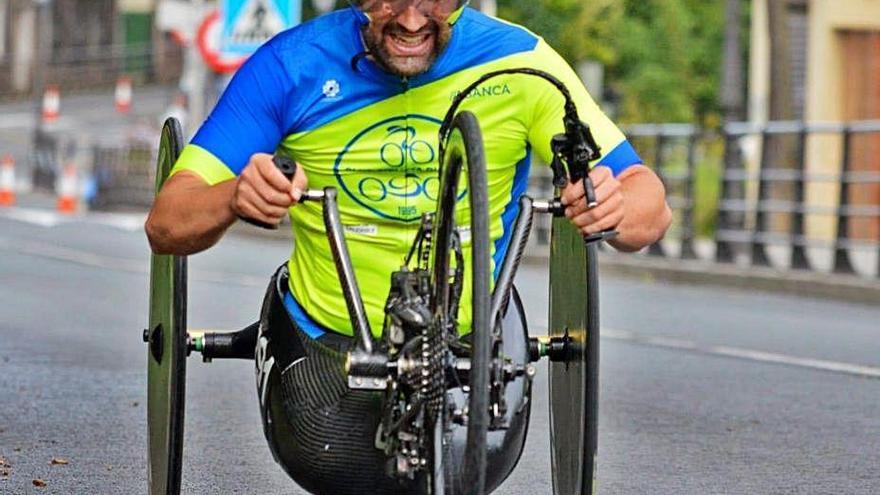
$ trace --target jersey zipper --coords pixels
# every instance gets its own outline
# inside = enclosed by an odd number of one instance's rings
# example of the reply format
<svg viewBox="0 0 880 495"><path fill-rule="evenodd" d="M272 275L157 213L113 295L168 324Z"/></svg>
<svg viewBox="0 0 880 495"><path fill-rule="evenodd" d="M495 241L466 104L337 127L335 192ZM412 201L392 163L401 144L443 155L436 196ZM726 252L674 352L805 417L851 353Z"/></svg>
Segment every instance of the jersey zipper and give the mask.
<svg viewBox="0 0 880 495"><path fill-rule="evenodd" d="M404 126L408 129L410 126L411 103L409 94L410 84L410 79L406 75L400 78L405 114ZM408 148L409 144L409 132L405 133L406 138L404 152L404 183L405 191L409 191L409 168L410 164ZM409 211L409 196L404 196L404 206L405 216ZM406 222L408 229L406 230L411 230L413 224L419 222Z"/></svg>

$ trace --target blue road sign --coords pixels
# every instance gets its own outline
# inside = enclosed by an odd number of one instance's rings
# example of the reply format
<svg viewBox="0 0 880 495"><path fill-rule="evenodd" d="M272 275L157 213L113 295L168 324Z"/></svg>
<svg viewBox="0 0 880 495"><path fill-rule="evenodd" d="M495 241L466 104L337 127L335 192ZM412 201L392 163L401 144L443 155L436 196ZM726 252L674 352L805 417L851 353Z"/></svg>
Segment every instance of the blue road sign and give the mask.
<svg viewBox="0 0 880 495"><path fill-rule="evenodd" d="M301 0L221 0L220 5L222 26L220 48L224 56L248 56L274 35L299 23L301 19Z"/></svg>

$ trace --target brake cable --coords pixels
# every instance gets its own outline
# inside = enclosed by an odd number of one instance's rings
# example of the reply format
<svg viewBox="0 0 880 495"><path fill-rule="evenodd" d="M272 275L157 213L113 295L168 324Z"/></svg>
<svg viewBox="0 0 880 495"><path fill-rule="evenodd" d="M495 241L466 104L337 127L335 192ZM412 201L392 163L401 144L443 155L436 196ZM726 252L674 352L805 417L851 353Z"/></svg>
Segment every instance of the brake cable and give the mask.
<svg viewBox="0 0 880 495"><path fill-rule="evenodd" d="M601 150L594 138L588 124L580 120L575 103L567 87L556 77L544 71L528 68L515 68L495 71L483 75L455 97L441 125L439 133L439 148L441 161L444 156L445 142L450 132L453 118L462 102L480 85L488 80L502 75L515 74L523 74L542 78L554 86L562 95L565 100L563 121L565 132L553 137L551 143L553 158L550 165L553 172L553 185L561 189L569 182L583 181L587 206L591 208L598 205L592 181L589 177L589 163L601 157ZM559 217L564 210L560 205L554 213Z"/></svg>

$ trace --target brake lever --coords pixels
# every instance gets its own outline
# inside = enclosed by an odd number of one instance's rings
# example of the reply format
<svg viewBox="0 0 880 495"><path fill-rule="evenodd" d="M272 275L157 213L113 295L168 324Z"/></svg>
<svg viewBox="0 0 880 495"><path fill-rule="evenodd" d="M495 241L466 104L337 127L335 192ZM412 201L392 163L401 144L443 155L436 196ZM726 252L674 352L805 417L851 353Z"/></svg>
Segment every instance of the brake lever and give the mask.
<svg viewBox="0 0 880 495"><path fill-rule="evenodd" d="M601 150L590 130L589 125L571 116L567 115L564 119L565 135L558 135L553 138L551 146L554 154L554 161L564 158L568 165L568 178L573 182L581 179L583 187L586 205L588 209L599 206L594 184L589 175L589 163L601 157ZM588 245L597 242L610 240L619 235L617 231L609 229L601 232L584 236L584 243ZM556 182L557 171L554 167L554 184L561 188ZM557 164L556 168L561 168L561 164Z"/></svg>

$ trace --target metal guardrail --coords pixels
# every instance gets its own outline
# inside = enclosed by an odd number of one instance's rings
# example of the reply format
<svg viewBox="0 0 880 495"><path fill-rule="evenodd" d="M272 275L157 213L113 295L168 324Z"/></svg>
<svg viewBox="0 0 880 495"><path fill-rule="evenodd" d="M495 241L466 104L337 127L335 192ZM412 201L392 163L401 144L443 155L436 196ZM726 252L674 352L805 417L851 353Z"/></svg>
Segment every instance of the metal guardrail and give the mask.
<svg viewBox="0 0 880 495"><path fill-rule="evenodd" d="M832 269L835 273L856 274L852 261L852 251L858 247L880 251L880 197L880 120L843 123L772 122L762 126L741 123L729 124L724 129L726 147L721 199L719 203L719 223L715 234L716 260L720 262L732 262L736 245L747 245L752 265L771 266L767 251L768 244L785 244L791 247L789 264L792 269L814 269L807 249L813 247L826 247L832 249L834 258ZM822 152L816 147L810 150L810 141L818 136L840 136L839 162L835 173L809 171L808 164L817 160L809 155ZM832 239L821 239L808 235L805 228L807 217L819 215L836 217ZM742 139L751 137L761 139L760 170L747 172L739 146ZM831 205L820 205L807 201L806 193L809 187L819 184L835 186L838 191L836 201ZM795 141L789 144L791 155L788 169L773 168L774 147L786 146L778 142L780 138L791 138ZM868 204L852 204L854 187L876 188L875 198ZM854 219L866 220L875 227L862 239L852 239ZM782 213L790 218L787 232L772 231L769 215ZM876 150L866 156L855 157L856 138L873 140ZM778 184L789 185L789 198L774 198L772 192ZM750 181L757 185L757 196L747 200L742 184ZM867 159L870 170L853 170L855 159ZM866 151L871 150L870 140Z"/></svg>
<svg viewBox="0 0 880 495"><path fill-rule="evenodd" d="M111 87L121 75L131 76L140 84L170 83L180 78L183 64L183 53L179 47L170 42L159 45L147 43L142 44L58 47L41 69L44 73L46 84L57 86L64 92L87 90L91 91L98 87ZM29 85L25 88L18 91L12 88L9 74L0 77L0 100L12 101L32 96L33 86ZM11 68L0 63L0 67L11 71Z"/></svg>
<svg viewBox="0 0 880 495"><path fill-rule="evenodd" d="M8 129L0 133L0 154L13 160L17 187L23 192L33 192L45 194L57 194L63 170L67 167L72 167L76 170L78 199L90 208L106 210L140 208L149 208L153 203L158 138L151 135L125 137L113 142L96 140L87 135L77 135L69 133L37 132L23 128L12 132ZM23 136L30 143L19 143Z"/></svg>
<svg viewBox="0 0 880 495"><path fill-rule="evenodd" d="M880 278L880 120L839 124L825 123L774 122L766 124L736 123L714 131L687 125L640 125L624 129L649 166L657 172L667 189L667 199L674 212L674 223L665 240L647 248L647 255L686 260L700 259L717 262L795 270L832 271L836 273ZM114 147L94 146L80 162L82 171L90 171L94 186L90 204L96 208L143 207L151 205L155 152L152 146L136 142ZM530 176L529 193L535 197L548 197L553 194L552 177L548 167L535 165ZM532 244L549 245L550 219L537 219ZM46 171L53 168L49 162L59 160L47 156L34 162L47 162ZM66 154L63 147L46 145L58 156ZM47 179L47 186L54 186L54 177Z"/></svg>
<svg viewBox="0 0 880 495"><path fill-rule="evenodd" d="M733 123L714 131L687 124L646 124L630 126L624 130L647 164L657 172L667 189L668 202L673 210L675 219L667 239L648 248L647 255L688 260L703 258L721 263L736 263L790 270L820 270L813 249L833 256L831 271L841 274L857 275L853 260L855 254L876 264L871 273L861 270L863 275L880 277L880 120L841 123L805 123L801 122ZM547 196L552 192L549 176L538 171L531 185L532 195ZM785 263L767 253L770 248L787 250ZM539 225L537 243L546 244L547 235ZM696 248L698 242L714 246L711 254ZM828 146L834 146L835 162L827 162ZM809 222L823 221L824 229L808 228ZM858 187L868 200L853 201ZM831 198L815 193L822 188L832 191Z"/></svg>
<svg viewBox="0 0 880 495"><path fill-rule="evenodd" d="M155 166L159 150L154 146L133 144L124 148L96 146L92 147L92 178L94 182L94 194L90 200L90 207L98 209L112 209L126 207L136 207L147 208L151 206L154 198Z"/></svg>

